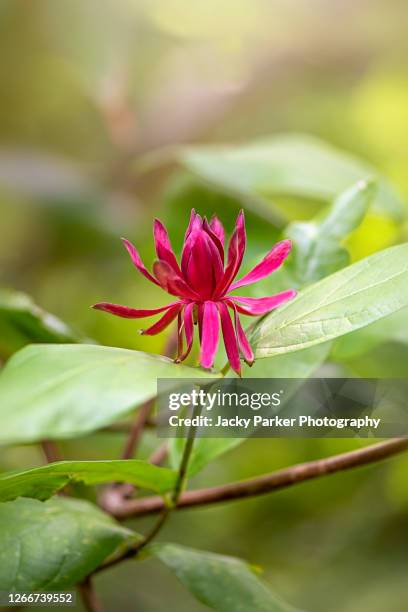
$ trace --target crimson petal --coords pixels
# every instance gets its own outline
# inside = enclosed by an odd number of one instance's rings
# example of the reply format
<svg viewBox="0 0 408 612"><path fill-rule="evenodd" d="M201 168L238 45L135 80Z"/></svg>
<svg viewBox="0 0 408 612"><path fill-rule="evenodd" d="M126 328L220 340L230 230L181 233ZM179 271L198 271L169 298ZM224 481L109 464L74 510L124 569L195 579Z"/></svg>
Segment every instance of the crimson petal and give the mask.
<svg viewBox="0 0 408 612"><path fill-rule="evenodd" d="M174 302L165 306L154 309L136 309L112 303L102 302L103 303L98 303L92 306L92 308L110 313L120 317L127 318L142 318L152 316L167 310L179 303L178 302Z"/></svg>
<svg viewBox="0 0 408 612"><path fill-rule="evenodd" d="M167 231L165 227L159 219L155 219L154 224L154 238L157 256L159 260L165 261L181 276L181 271L179 267L178 263L171 245L170 239Z"/></svg>
<svg viewBox="0 0 408 612"><path fill-rule="evenodd" d="M224 262L224 248L223 244L217 235L212 229L210 225L207 220L208 219L204 219L203 226L204 231L206 232L213 242L218 250L222 262Z"/></svg>
<svg viewBox="0 0 408 612"><path fill-rule="evenodd" d="M218 302L217 306L220 313L222 330L227 356L233 370L241 377L241 368L236 333L233 326L227 306L222 302Z"/></svg>
<svg viewBox="0 0 408 612"><path fill-rule="evenodd" d="M185 237L184 240L186 241L191 232L195 220L196 214L196 212L194 208L191 211L189 222L185 233Z"/></svg>
<svg viewBox="0 0 408 612"><path fill-rule="evenodd" d="M256 298L237 296L228 296L229 300L238 303L238 311L253 316L257 316L265 314L283 304L287 301L295 297L297 293L295 290L287 290L272 296L261 298ZM239 304L243 304L245 308L240 307Z"/></svg>
<svg viewBox="0 0 408 612"><path fill-rule="evenodd" d="M244 358L248 365L252 365L254 361L254 354L248 340L244 330L241 323L237 310L237 308L233 302L228 301L228 305L229 305L233 308L235 321L235 326L237 335L238 345L241 352Z"/></svg>
<svg viewBox="0 0 408 612"><path fill-rule="evenodd" d="M268 276L279 267L290 253L292 245L290 240L285 240L276 244L268 254L263 258L261 262L254 267L251 271L242 278L232 284L229 289L231 291L240 287L254 283Z"/></svg>
<svg viewBox="0 0 408 612"><path fill-rule="evenodd" d="M202 231L202 219L200 215L196 213L193 208L191 215L189 225L186 232L185 237L183 248L181 256L181 271L185 278L187 278L187 274L188 266L190 260L192 247L194 244L197 233Z"/></svg>
<svg viewBox="0 0 408 612"><path fill-rule="evenodd" d="M176 362L180 362L185 360L189 354L193 345L194 327L193 315L194 303L188 303L185 308L183 318L184 329L186 338L187 346L185 352L177 357Z"/></svg>
<svg viewBox="0 0 408 612"><path fill-rule="evenodd" d="M218 282L222 279L223 273L223 266L219 252L215 244L206 232L202 229L193 229L190 235L191 247L187 265L182 263L183 272L188 284L203 300L208 299L212 296Z"/></svg>
<svg viewBox="0 0 408 612"><path fill-rule="evenodd" d="M219 316L217 307L215 303L211 301L205 301L203 308L202 333L202 337L200 355L200 365L205 368L209 368L213 365L215 356L218 348L219 338Z"/></svg>
<svg viewBox="0 0 408 612"><path fill-rule="evenodd" d="M178 275L168 263L160 260L153 263L153 270L160 286L172 295L180 296L184 298L195 300L199 299L198 294L189 287L182 277Z"/></svg>
<svg viewBox="0 0 408 612"><path fill-rule="evenodd" d="M183 306L184 305L179 303L173 306L154 324L150 327L145 330L141 330L141 335L155 335L159 333L165 329L178 315Z"/></svg>
<svg viewBox="0 0 408 612"><path fill-rule="evenodd" d="M221 222L216 215L213 215L213 216L210 221L210 227L212 231L218 238L221 244L224 245L225 235L224 228Z"/></svg>
<svg viewBox="0 0 408 612"><path fill-rule="evenodd" d="M216 296L221 297L228 290L230 285L238 272L241 265L246 245L245 220L243 211L240 212L237 218L235 230L229 242L227 264L223 277L216 290Z"/></svg>
<svg viewBox="0 0 408 612"><path fill-rule="evenodd" d="M158 281L150 274L143 263L141 258L137 250L131 242L124 238L121 238L130 256L133 263L138 270L149 280L155 284L159 285Z"/></svg>

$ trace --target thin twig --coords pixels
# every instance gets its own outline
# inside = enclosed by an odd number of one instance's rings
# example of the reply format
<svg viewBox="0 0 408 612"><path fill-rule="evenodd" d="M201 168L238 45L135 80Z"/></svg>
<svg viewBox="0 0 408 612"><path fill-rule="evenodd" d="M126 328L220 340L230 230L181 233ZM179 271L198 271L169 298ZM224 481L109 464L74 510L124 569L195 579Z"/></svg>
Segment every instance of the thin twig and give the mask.
<svg viewBox="0 0 408 612"><path fill-rule="evenodd" d="M43 440L41 443L41 447L45 458L47 463L51 463L59 461L62 461L63 458L59 449L57 445L54 441L50 440Z"/></svg>
<svg viewBox="0 0 408 612"><path fill-rule="evenodd" d="M191 425L189 429L180 464L175 485L171 497L170 502L164 507L161 515L150 531L145 537L143 541L137 544L134 552L137 553L154 539L164 525L173 509L177 506L179 500L187 478L188 467L192 452L197 429L197 425ZM194 417L199 416L201 410L201 406L195 406L193 413L193 423L194 421Z"/></svg>
<svg viewBox="0 0 408 612"><path fill-rule="evenodd" d="M130 429L121 458L124 459L129 459L133 457L141 438L147 421L156 400L153 398L141 406L137 413L137 415Z"/></svg>
<svg viewBox="0 0 408 612"><path fill-rule="evenodd" d="M275 472L250 479L209 488L187 491L181 494L176 505L177 509L214 504L266 494L298 484L305 481L377 462L408 450L408 438L397 438L378 443L362 448L329 457L292 466ZM162 512L165 505L162 498L158 496L151 496L138 499L125 500L111 509L111 513L118 519L123 519Z"/></svg>
<svg viewBox="0 0 408 612"><path fill-rule="evenodd" d="M167 456L169 452L169 447L167 443L167 442L163 443L163 444L156 448L156 450L150 455L149 459L149 463L156 465L161 465L167 457Z"/></svg>
<svg viewBox="0 0 408 612"><path fill-rule="evenodd" d="M83 582L78 585L78 590L85 608L89 612L102 612L103 609L99 600L96 595L93 585L92 580L89 575Z"/></svg>
<svg viewBox="0 0 408 612"><path fill-rule="evenodd" d="M166 505L163 502L160 515L158 519L142 540L137 542L128 548L120 555L109 560L100 566L95 572L96 573L102 570L120 563L126 559L134 557L152 541L159 533L169 517L172 511L176 508L186 481L188 472L188 467L192 452L195 438L197 430L197 426L191 425L189 429L180 464L175 485L170 498ZM193 418L201 413L201 406L195 406L193 413ZM120 499L115 501L120 504Z"/></svg>

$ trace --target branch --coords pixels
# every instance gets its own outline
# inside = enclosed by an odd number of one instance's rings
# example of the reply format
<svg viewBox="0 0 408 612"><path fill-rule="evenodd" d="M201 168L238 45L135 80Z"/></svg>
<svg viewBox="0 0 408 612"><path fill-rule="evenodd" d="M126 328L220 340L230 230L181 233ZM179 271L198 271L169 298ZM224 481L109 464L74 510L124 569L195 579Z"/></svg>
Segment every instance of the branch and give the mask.
<svg viewBox="0 0 408 612"><path fill-rule="evenodd" d="M102 607L100 602L95 593L91 577L88 576L83 582L78 585L78 590L82 600L85 609L89 612L102 612Z"/></svg>
<svg viewBox="0 0 408 612"><path fill-rule="evenodd" d="M326 458L295 465L275 472L243 481L218 486L205 489L187 491L181 494L176 505L177 509L214 504L266 494L298 484L305 481L377 462L402 452L408 450L408 438L397 438L374 444L367 447L336 455ZM109 510L117 519L122 519L161 512L165 507L163 500L159 495L132 500L124 500Z"/></svg>
<svg viewBox="0 0 408 612"><path fill-rule="evenodd" d="M63 458L57 445L54 441L50 440L44 440L41 442L41 446L44 456L47 463L51 463L63 460Z"/></svg>
<svg viewBox="0 0 408 612"><path fill-rule="evenodd" d="M169 452L169 448L167 442L163 443L163 444L156 448L156 450L150 455L149 459L149 463L159 466L160 465L165 461Z"/></svg>
<svg viewBox="0 0 408 612"><path fill-rule="evenodd" d="M137 415L130 429L121 458L124 459L131 459L134 455L144 430L145 426L155 402L155 398L146 402L141 407L137 413Z"/></svg>

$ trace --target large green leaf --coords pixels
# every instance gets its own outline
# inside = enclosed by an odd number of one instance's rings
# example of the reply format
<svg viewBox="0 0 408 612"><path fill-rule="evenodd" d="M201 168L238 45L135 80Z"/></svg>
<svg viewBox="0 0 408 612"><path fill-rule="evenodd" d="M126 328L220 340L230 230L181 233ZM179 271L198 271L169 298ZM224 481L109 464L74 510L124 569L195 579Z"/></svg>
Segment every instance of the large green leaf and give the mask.
<svg viewBox="0 0 408 612"><path fill-rule="evenodd" d="M305 285L317 281L349 264L350 258L348 251L342 244L349 234L358 227L365 215L375 192L375 184L371 181L360 181L340 194L334 201L325 215L308 222L296 222L289 224L285 232L285 237L291 239L294 245L292 256L289 261L289 267L299 285Z"/></svg>
<svg viewBox="0 0 408 612"><path fill-rule="evenodd" d="M257 576L249 564L239 559L196 550L172 544L156 544L150 547L150 551L162 561L167 567L173 571L181 582L200 602L209 607L220 612L294 612L294 608L277 598Z"/></svg>
<svg viewBox="0 0 408 612"><path fill-rule="evenodd" d="M0 355L7 356L26 345L31 343L44 342L48 343L75 342L81 341L81 337L72 329L56 317L38 307L28 295L4 288L0 293Z"/></svg>
<svg viewBox="0 0 408 612"><path fill-rule="evenodd" d="M255 327L252 336L252 342L255 347L257 357L265 357L300 350L332 339L351 332L393 313L408 305L408 242L379 252L328 277L300 292L296 298L278 311L267 316Z"/></svg>
<svg viewBox="0 0 408 612"><path fill-rule="evenodd" d="M403 309L391 315L357 331L342 337L335 341L331 355L334 360L343 362L357 357L385 342L393 342L408 345L408 309Z"/></svg>
<svg viewBox="0 0 408 612"><path fill-rule="evenodd" d="M46 438L51 439L71 437L98 429L121 417L140 404L156 395L157 378L168 378L215 377L203 371L175 364L169 359L136 351L100 346L82 344L78 345L33 345L21 350L12 357L0 374L0 443L34 442Z"/></svg>
<svg viewBox="0 0 408 612"><path fill-rule="evenodd" d="M267 358L255 361L252 367L247 366L243 366L243 376L246 378L283 378L306 379L313 375L316 370L322 365L328 356L330 351L331 343L328 343L316 345L297 352L274 355L270 358Z"/></svg>
<svg viewBox="0 0 408 612"><path fill-rule="evenodd" d="M177 473L166 468L158 467L142 460L114 460L110 461L66 461L55 463L40 467L17 472L5 473L0 475L0 502L10 501L18 497L30 497L42 500L46 500L69 483L82 483L88 485L94 485L112 481L132 483L136 486L152 490L158 493L165 493L173 488Z"/></svg>
<svg viewBox="0 0 408 612"><path fill-rule="evenodd" d="M366 163L346 154L315 138L295 134L277 136L240 146L216 146L186 147L179 150L178 158L183 165L202 179L244 199L250 199L262 209L269 211L277 205L274 197L282 195L299 197L328 202L358 180L373 176L379 178L379 189L374 202L374 209L397 219L403 218L404 212L403 205L386 181L380 178L375 170Z"/></svg>
<svg viewBox="0 0 408 612"><path fill-rule="evenodd" d="M58 590L72 587L100 565L103 561L119 547L136 536L131 531L116 524L110 517L88 502L60 497L56 497L46 502L27 499L20 499L0 505L0 591L19 591Z"/></svg>

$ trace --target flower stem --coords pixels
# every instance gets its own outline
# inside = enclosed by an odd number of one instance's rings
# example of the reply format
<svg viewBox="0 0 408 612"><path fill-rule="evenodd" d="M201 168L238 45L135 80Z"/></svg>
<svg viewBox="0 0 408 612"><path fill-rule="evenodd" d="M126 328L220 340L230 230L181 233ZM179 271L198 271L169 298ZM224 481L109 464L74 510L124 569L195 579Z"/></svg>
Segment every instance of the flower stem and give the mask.
<svg viewBox="0 0 408 612"><path fill-rule="evenodd" d="M146 536L142 542L138 544L136 552L138 552L148 544L157 535L164 525L171 513L177 506L179 499L184 487L187 478L189 462L191 457L197 430L197 426L191 425L189 429L181 460L175 485L171 496L170 503L165 507L158 520L153 526L151 530ZM197 404L194 408L192 417L194 418L200 415L201 410L201 406Z"/></svg>
<svg viewBox="0 0 408 612"><path fill-rule="evenodd" d="M134 557L154 539L162 529L170 515L177 507L181 495L188 475L188 468L193 448L197 430L197 426L191 425L189 429L180 464L175 485L170 500L166 506L164 503L159 517L150 530L141 541L138 542L133 546L127 549L125 553L118 557L113 558L101 565L96 571L97 572L112 566L126 559ZM196 417L200 415L201 411L201 406L197 405L194 409L192 417Z"/></svg>

